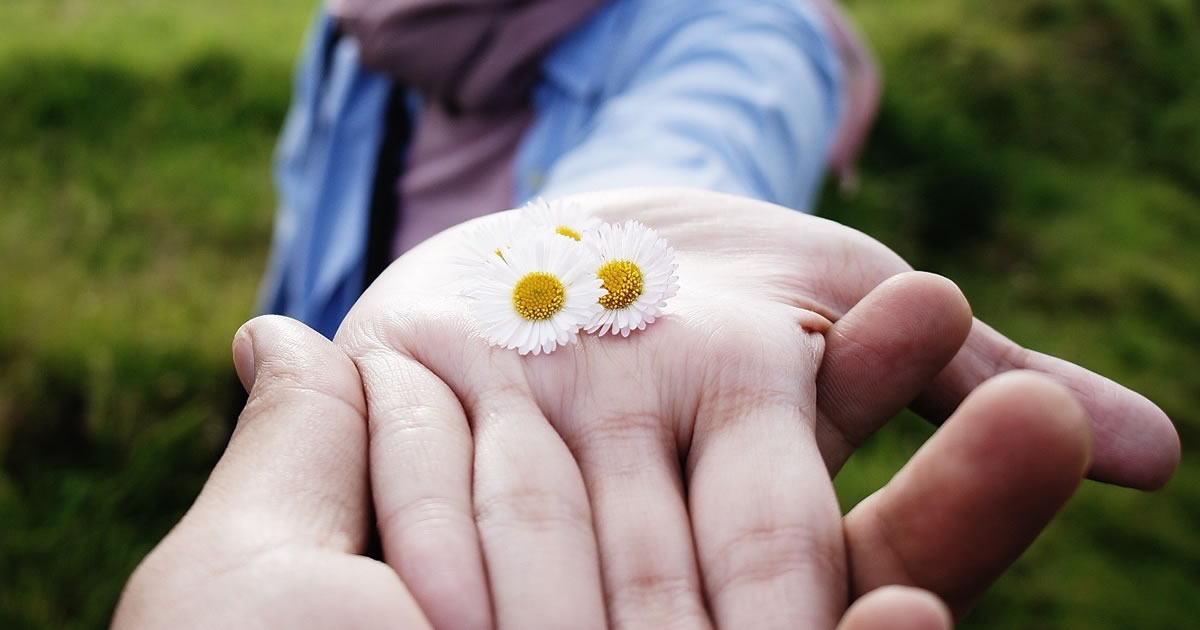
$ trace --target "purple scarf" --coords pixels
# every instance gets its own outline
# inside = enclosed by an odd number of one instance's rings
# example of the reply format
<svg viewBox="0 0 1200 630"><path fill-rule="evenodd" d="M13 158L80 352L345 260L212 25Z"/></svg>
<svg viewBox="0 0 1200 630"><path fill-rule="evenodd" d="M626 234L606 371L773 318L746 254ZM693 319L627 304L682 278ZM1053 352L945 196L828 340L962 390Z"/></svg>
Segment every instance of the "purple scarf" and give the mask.
<svg viewBox="0 0 1200 630"><path fill-rule="evenodd" d="M495 112L522 108L538 78L542 57L560 37L604 4L606 0L331 0L330 11L359 42L362 65L385 73L416 89L449 112Z"/></svg>

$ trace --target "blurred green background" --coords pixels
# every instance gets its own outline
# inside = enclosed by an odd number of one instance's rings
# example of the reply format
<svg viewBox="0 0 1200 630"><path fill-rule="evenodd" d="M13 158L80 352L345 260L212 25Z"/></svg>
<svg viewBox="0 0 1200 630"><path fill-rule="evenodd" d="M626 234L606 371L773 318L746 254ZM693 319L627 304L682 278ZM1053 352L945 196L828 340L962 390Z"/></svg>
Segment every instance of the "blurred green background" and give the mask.
<svg viewBox="0 0 1200 630"><path fill-rule="evenodd" d="M222 447L233 394L228 342L249 314L265 256L274 204L269 177L270 153L286 107L293 59L314 3L310 0L213 0L197 3L136 0L2 0L0 18L0 628L104 628L127 574L188 506ZM966 620L967 628L1179 628L1194 623L1200 575L1200 469L1195 460L1200 421L1200 80L1200 4L1194 0L861 0L847 3L881 56L887 79L885 102L864 166L861 193L849 201L829 190L820 212L872 234L922 267L959 281L980 316L1027 346L1071 359L1145 392L1174 418L1184 439L1184 465L1168 488L1152 495L1087 483L1063 515ZM846 507L885 481L932 430L906 415L875 438L837 481Z"/></svg>

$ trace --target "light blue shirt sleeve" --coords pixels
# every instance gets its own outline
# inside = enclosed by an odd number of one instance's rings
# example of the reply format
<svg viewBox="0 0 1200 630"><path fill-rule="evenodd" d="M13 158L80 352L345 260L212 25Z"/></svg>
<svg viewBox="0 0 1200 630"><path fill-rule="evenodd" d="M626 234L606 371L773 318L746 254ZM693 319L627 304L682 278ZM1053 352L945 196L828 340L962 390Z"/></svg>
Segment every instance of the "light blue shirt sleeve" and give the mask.
<svg viewBox="0 0 1200 630"><path fill-rule="evenodd" d="M840 79L836 54L808 0L614 0L564 39L544 64L545 79L535 92L536 117L522 141L514 174L516 201L598 189L640 185L683 185L752 197L808 211L822 174L838 114ZM355 43L336 34L329 16L320 15L299 68L293 102L275 164L280 203L271 260L263 286L261 310L296 317L331 336L362 289L371 196L391 82L358 66Z"/></svg>
<svg viewBox="0 0 1200 630"><path fill-rule="evenodd" d="M839 113L839 71L837 57L818 17L804 1L694 2L687 11L661 12L657 26L652 2L637 16L635 32L620 48L638 51L642 58L613 64L635 67L618 87L602 97L581 138L551 164L538 193L547 197L592 190L639 185L681 185L741 195L809 211L822 177Z"/></svg>

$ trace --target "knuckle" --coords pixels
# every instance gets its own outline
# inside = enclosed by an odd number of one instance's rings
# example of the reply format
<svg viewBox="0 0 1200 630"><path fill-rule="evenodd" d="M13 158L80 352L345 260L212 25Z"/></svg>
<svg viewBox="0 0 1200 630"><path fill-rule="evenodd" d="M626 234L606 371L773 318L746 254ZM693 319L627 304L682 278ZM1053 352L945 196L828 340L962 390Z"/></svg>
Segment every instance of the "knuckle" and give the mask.
<svg viewBox="0 0 1200 630"><path fill-rule="evenodd" d="M674 449L673 432L667 421L655 413L647 411L615 411L598 415L588 420L560 429L568 448L582 462L604 461L605 473L611 475L638 474L644 471L655 462L655 458Z"/></svg>
<svg viewBox="0 0 1200 630"><path fill-rule="evenodd" d="M710 391L701 402L697 419L697 434L704 434L704 440L697 441L696 448L702 448L714 438L735 431L744 426L748 416L776 416L801 419L807 417L807 411L800 406L797 389L767 389L765 385L736 385ZM700 453L692 453L693 458L698 457Z"/></svg>
<svg viewBox="0 0 1200 630"><path fill-rule="evenodd" d="M587 506L542 487L530 485L511 489L480 501L475 505L475 519L480 528L515 529L530 531L547 531L565 528L585 530L590 533L591 524L590 513Z"/></svg>
<svg viewBox="0 0 1200 630"><path fill-rule="evenodd" d="M453 501L445 497L425 495L411 498L395 505L379 516L378 522L379 530L386 536L401 536L415 530L438 531L448 527L456 527L464 523L469 523L469 516L455 506Z"/></svg>
<svg viewBox="0 0 1200 630"><path fill-rule="evenodd" d="M388 401L388 404L373 405L370 411L369 440L373 451L385 451L395 453L410 452L416 448L423 457L408 457L409 463L430 460L439 465L445 465L435 461L437 456L425 457L426 452L434 453L451 445L464 447L470 443L471 437L465 423L454 421L453 415L462 411L444 405L406 401Z"/></svg>
<svg viewBox="0 0 1200 630"><path fill-rule="evenodd" d="M448 336L455 335L460 338L470 329L462 316L463 307L457 299L444 297L424 299L418 304L400 304L383 308L375 308L351 312L339 331L335 341L353 357L374 351L398 352L410 356L429 341L445 340Z"/></svg>
<svg viewBox="0 0 1200 630"><path fill-rule="evenodd" d="M797 573L818 575L825 579L832 575L834 583L844 583L845 570L841 551L831 538L805 523L785 526L758 526L744 528L713 554L707 563L706 581L711 592L716 593L750 589Z"/></svg>
<svg viewBox="0 0 1200 630"><path fill-rule="evenodd" d="M321 421L341 417L354 418L360 421L366 416L366 405L361 394L361 388L354 389L337 386L323 386L284 380L259 387L256 381L255 393L248 399L236 426L240 428L260 417L286 416L291 422L301 423L308 420Z"/></svg>
<svg viewBox="0 0 1200 630"><path fill-rule="evenodd" d="M638 628L703 627L706 615L698 590L698 584L687 576L649 570L634 575L612 587L609 596L609 607L613 614L612 625L616 628Z"/></svg>
<svg viewBox="0 0 1200 630"><path fill-rule="evenodd" d="M301 352L265 359L257 377L247 408L252 405L269 409L295 402L305 405L323 405L329 401L339 407L348 407L357 415L365 415L365 405L357 369L347 356L335 348L329 347L327 352L312 353Z"/></svg>

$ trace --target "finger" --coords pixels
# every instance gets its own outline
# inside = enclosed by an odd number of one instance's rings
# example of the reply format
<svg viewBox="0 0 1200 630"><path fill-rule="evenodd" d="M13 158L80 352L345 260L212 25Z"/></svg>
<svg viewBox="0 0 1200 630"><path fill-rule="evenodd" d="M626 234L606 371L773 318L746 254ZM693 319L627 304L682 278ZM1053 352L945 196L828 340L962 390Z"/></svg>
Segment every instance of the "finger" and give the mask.
<svg viewBox="0 0 1200 630"><path fill-rule="evenodd" d="M1177 432L1164 412L1146 398L1108 379L1071 363L1022 348L976 319L965 345L947 368L940 373L918 398L914 407L926 417L935 420L946 417L970 391L989 378L1009 370L1032 370L1049 376L1074 393L1087 412L1095 438L1089 477L1100 481L1143 489L1155 489L1165 484L1176 470L1180 455L1180 444Z"/></svg>
<svg viewBox="0 0 1200 630"><path fill-rule="evenodd" d="M234 357L240 376L251 392L225 452L185 522L203 521L216 529L219 537L249 548L267 548L287 543L324 547L351 553L361 552L366 544L370 510L366 460L367 440L364 403L358 375L351 361L325 338L296 321L276 316L263 316L246 323L234 338Z"/></svg>
<svg viewBox="0 0 1200 630"><path fill-rule="evenodd" d="M660 232L682 254L701 251L710 260L732 253L744 258L747 251L787 251L795 256L794 267L781 266L781 276L775 280L782 297L800 302L818 300L805 306L835 321L886 278L910 269L894 252L862 233L831 222L787 212L769 204L702 192L663 188L631 195L626 191L589 194L582 200L601 216L615 218L635 214L646 224L663 226ZM966 344L946 369L925 389L914 408L936 423L944 420L973 389L992 376L1013 369L1028 369L1050 375L1077 395L1090 417L1096 446L1091 478L1111 483L1147 489L1162 487L1177 468L1181 449L1178 436L1166 415L1146 398L1101 376L1067 362L1025 350L976 320ZM720 252L713 253L712 222L728 215L730 207L738 207L742 235L763 235L763 242L734 240ZM798 229L779 229L792 222Z"/></svg>
<svg viewBox="0 0 1200 630"><path fill-rule="evenodd" d="M837 630L952 630L953 620L947 607L934 595L921 589L899 586L887 586L868 593L853 604L837 627Z"/></svg>
<svg viewBox="0 0 1200 630"><path fill-rule="evenodd" d="M582 406L591 409L582 420L557 423L579 463L591 502L610 624L613 629L644 628L709 628L695 555L679 463L679 446L671 428L657 416L657 410L620 408L611 397L607 403L593 399ZM620 399L655 400L630 393Z"/></svg>
<svg viewBox="0 0 1200 630"><path fill-rule="evenodd" d="M1088 465L1090 438L1083 410L1067 390L1043 376L1028 372L1012 372L989 380L968 397L954 415L885 487L858 505L843 519L853 593L863 593L886 584L903 584L928 589L943 599L960 615L1026 549L1077 488Z"/></svg>
<svg viewBox="0 0 1200 630"><path fill-rule="evenodd" d="M832 628L845 605L845 570L838 507L814 438L815 367L819 364L822 338L817 333L782 342L758 364L734 360L735 352L714 351L713 356L731 357L715 366L703 394L688 464L691 517L703 579L716 627L741 628L794 627ZM754 340L726 336L724 342L743 347Z"/></svg>
<svg viewBox="0 0 1200 630"><path fill-rule="evenodd" d="M826 335L826 349L817 380L818 419L817 430L818 445L831 475L836 473L849 455L880 427L910 403L921 391L952 359L966 339L972 320L969 306L957 287L947 279L928 273L910 272L897 275L879 285L833 325Z"/></svg>
<svg viewBox="0 0 1200 630"><path fill-rule="evenodd" d="M452 390L419 362L388 344L357 339L350 348L361 373L369 411L371 479L384 560L395 569L436 628L490 628L492 623L486 573L472 506L472 462L474 445L465 414Z"/></svg>
<svg viewBox="0 0 1200 630"><path fill-rule="evenodd" d="M526 383L514 381L511 375L523 373L517 361L554 359L549 356L520 358L514 353L498 351L491 355L509 366L505 369L489 364L463 381L481 385L464 398L471 416L476 443L475 514L487 564L497 626L501 628L605 628L605 612L597 551L587 493L577 466L565 444L538 408Z"/></svg>

